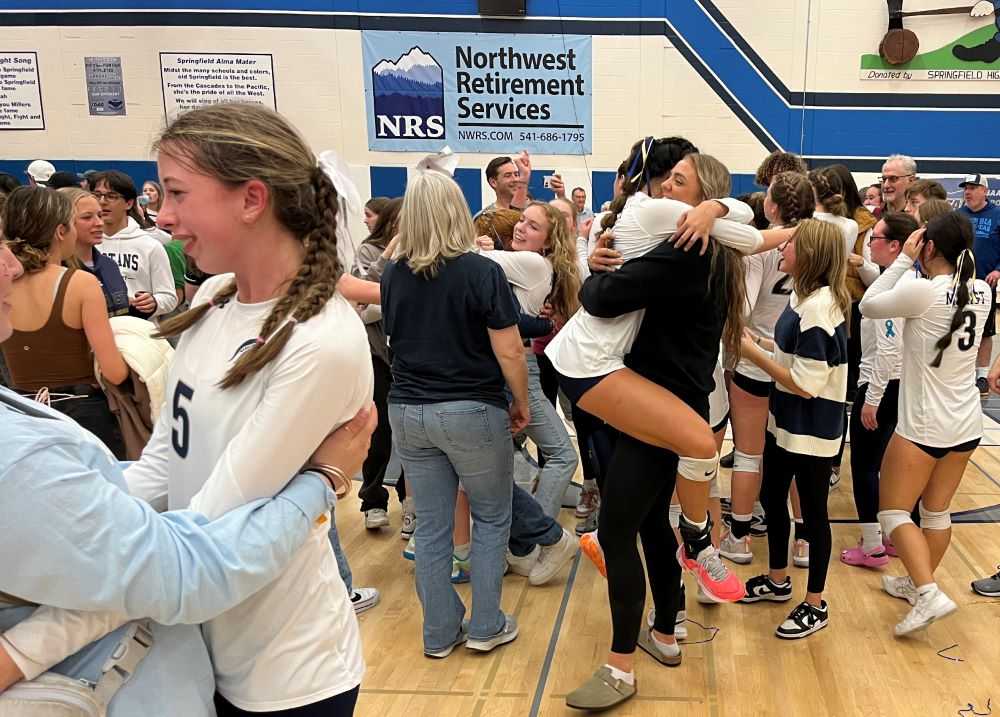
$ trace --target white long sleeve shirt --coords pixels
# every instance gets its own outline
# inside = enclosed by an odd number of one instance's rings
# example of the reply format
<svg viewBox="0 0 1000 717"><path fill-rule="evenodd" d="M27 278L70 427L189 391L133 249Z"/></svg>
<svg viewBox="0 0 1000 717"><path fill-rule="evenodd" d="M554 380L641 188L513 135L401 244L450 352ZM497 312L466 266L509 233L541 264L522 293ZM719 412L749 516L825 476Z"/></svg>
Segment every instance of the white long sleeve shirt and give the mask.
<svg viewBox="0 0 1000 717"><path fill-rule="evenodd" d="M903 253L870 287L859 305L864 317L876 320L902 318L906 320L903 335L903 352L897 433L912 442L932 447L950 448L982 436L982 410L975 378L976 357L984 326L991 307L991 288L983 280L970 281L970 299L962 313L962 325L953 333L951 343L944 352L940 367L930 366L938 352L936 342L949 332L956 309L954 275L941 275L930 279L918 278L900 281L905 274L912 272L913 260Z"/></svg>
<svg viewBox="0 0 1000 717"><path fill-rule="evenodd" d="M252 346L276 300L254 304L241 304L235 297L210 311L182 336L170 373L167 404L139 461L125 472L131 493L150 501L168 499L169 508L189 507L212 518L254 499L273 496L307 461L326 435L353 416L372 399L373 379L368 343L362 322L348 302L337 293L317 316L295 326L288 342L275 360L234 388L222 390L218 384L237 356ZM357 622L329 543L327 526L317 526L281 576L249 599L202 626L214 665L218 691L237 707L250 711L278 711L305 705L348 691L360 683L364 668ZM233 279L229 274L208 279L193 300L194 307L207 302Z"/></svg>
<svg viewBox="0 0 1000 717"><path fill-rule="evenodd" d="M579 378L603 376L624 367L624 357L631 347L642 321L644 310L635 311L613 318L595 317L581 308L547 346L545 352L557 370L566 377ZM693 207L678 201L664 198L653 199L640 191L629 199L614 227L615 238L614 247L625 261L643 256L675 233L681 216ZM753 219L753 211L745 204L733 199L720 199L729 211L726 218L715 221L710 235L718 241L745 253L753 252L763 241L759 231L746 223Z"/></svg>
<svg viewBox="0 0 1000 717"><path fill-rule="evenodd" d="M129 296L134 298L137 292L148 292L156 299L157 306L153 316L160 316L171 312L178 305L178 299L167 253L160 241L139 227L135 220L130 217L125 228L111 237L105 236L101 243L97 245L101 253L113 260L118 266L128 289Z"/></svg>

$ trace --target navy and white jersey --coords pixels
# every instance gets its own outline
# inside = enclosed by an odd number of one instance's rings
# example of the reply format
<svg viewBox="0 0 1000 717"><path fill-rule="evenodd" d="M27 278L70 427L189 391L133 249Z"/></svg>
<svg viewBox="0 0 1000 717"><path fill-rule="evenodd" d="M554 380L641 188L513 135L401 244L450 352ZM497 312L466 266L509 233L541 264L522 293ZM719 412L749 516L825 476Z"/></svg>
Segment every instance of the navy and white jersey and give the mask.
<svg viewBox="0 0 1000 717"><path fill-rule="evenodd" d="M970 302L962 309L962 321L944 352L938 368L930 366L938 352L936 345L939 339L948 334L956 309L957 288L954 275L940 275L930 279L900 280L912 270L913 260L902 253L866 293L860 305L863 316L874 319L904 317L902 372L897 433L910 441L931 447L948 448L982 437L982 408L975 380L976 359L985 324L991 310L992 293L988 283L978 279L970 282Z"/></svg>
<svg viewBox="0 0 1000 717"><path fill-rule="evenodd" d="M844 424L844 403L846 395L848 357L846 319L829 287L822 287L803 299L793 293L787 307L776 323L774 337L774 359L781 366L789 369L796 385L811 397L806 398L793 393L779 382L775 382L769 405L768 432L772 434L781 448L793 453L825 457L835 456L839 451Z"/></svg>

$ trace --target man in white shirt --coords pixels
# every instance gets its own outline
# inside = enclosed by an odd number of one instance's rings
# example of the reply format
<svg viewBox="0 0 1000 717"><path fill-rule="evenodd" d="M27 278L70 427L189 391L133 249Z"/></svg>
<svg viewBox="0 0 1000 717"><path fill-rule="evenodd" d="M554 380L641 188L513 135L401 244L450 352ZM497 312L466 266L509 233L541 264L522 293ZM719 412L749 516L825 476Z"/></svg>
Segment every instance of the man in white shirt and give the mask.
<svg viewBox="0 0 1000 717"><path fill-rule="evenodd" d="M895 154L888 157L882 168L882 174L879 179L882 184L884 211L904 211L906 206L906 190L917 178L917 165L913 157Z"/></svg>

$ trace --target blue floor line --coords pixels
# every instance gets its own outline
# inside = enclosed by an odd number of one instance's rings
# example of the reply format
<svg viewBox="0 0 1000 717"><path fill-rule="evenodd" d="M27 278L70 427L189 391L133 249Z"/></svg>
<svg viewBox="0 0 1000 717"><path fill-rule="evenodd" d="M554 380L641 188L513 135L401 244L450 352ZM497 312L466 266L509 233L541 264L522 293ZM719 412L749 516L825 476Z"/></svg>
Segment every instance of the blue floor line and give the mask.
<svg viewBox="0 0 1000 717"><path fill-rule="evenodd" d="M550 639L545 659L533 700L529 717L537 717L557 644L561 628L580 563L582 553L578 552L575 558L567 580L559 612Z"/></svg>

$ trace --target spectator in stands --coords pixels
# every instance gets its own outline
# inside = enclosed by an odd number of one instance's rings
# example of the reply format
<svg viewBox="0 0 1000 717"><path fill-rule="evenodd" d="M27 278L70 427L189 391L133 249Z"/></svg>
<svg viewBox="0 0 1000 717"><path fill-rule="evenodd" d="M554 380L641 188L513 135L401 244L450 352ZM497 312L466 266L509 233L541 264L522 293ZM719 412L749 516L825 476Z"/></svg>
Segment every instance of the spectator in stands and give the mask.
<svg viewBox="0 0 1000 717"><path fill-rule="evenodd" d="M882 169L882 174L879 179L882 185L883 207L884 211L905 211L906 201L905 191L917 178L917 165L914 159L904 155L894 154L887 158Z"/></svg>
<svg viewBox="0 0 1000 717"><path fill-rule="evenodd" d="M22 187L11 194L4 209L3 225L7 244L23 268L24 274L14 282L13 340L5 343L2 350L12 378L13 389L39 397L95 434L122 460L126 457L117 421L112 414L94 372L94 358L104 380L118 385L128 377L128 368L115 343L107 314L105 297L97 281L89 273L62 266L64 261L75 256L76 230L73 218L73 205L65 194L40 187Z"/></svg>
<svg viewBox="0 0 1000 717"><path fill-rule="evenodd" d="M56 171L55 167L48 161L39 159L31 162L28 166L26 172L30 186L46 186L53 175Z"/></svg>
<svg viewBox="0 0 1000 717"><path fill-rule="evenodd" d="M146 319L169 313L179 304L169 259L161 242L142 228L143 220L136 210L137 191L129 175L113 170L93 176L94 194L100 203L104 228L104 237L100 246L101 252L117 263L128 288L131 315Z"/></svg>
<svg viewBox="0 0 1000 717"><path fill-rule="evenodd" d="M989 391L987 378L992 350L992 338L996 333L995 320L997 293L997 283L1000 278L1000 208L988 200L988 180L983 174L970 174L959 185L964 191L964 205L958 210L967 217L972 224L975 235L973 252L975 257L976 278L984 279L990 286L992 291L992 307L983 330L983 336L977 357L976 382L982 395L987 395Z"/></svg>
<svg viewBox="0 0 1000 717"><path fill-rule="evenodd" d="M919 219L918 208L925 202L930 199L947 200L947 192L941 184L933 180L921 179L915 181L906 189L905 194L906 202L905 207L905 211L915 218Z"/></svg>
<svg viewBox="0 0 1000 717"><path fill-rule="evenodd" d="M99 203L92 193L78 187L59 189L73 204L74 225L77 233L75 256L81 268L94 276L100 285L104 294L109 317L128 314L129 306L129 297L128 290L117 264L99 251L96 247L102 242L104 225L101 215Z"/></svg>

